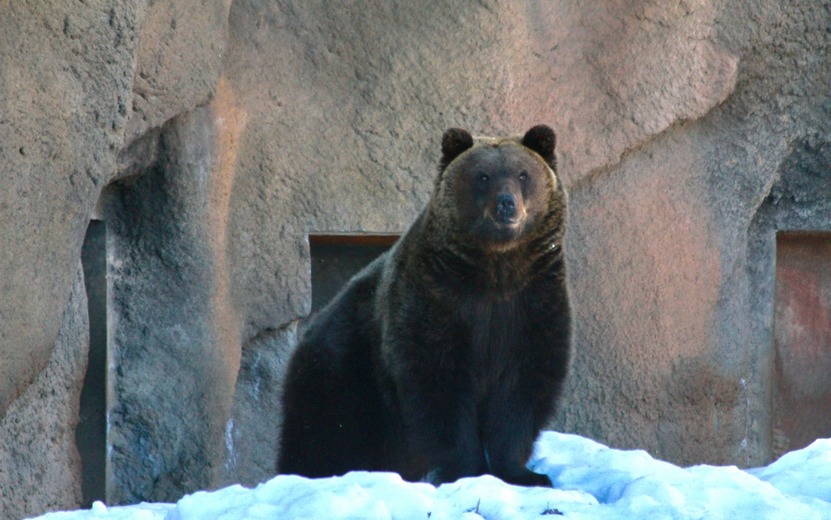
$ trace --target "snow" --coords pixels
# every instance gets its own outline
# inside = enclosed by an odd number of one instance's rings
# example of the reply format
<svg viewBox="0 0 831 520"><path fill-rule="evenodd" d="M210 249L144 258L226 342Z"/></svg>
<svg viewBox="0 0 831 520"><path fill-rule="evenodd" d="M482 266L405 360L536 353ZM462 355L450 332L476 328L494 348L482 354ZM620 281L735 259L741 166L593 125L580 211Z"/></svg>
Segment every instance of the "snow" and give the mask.
<svg viewBox="0 0 831 520"><path fill-rule="evenodd" d="M508 485L490 476L463 479L437 488L429 484L404 482L396 473L353 472L341 477L312 480L295 476L279 476L252 489L237 485L211 492L198 492L184 497L175 504L143 504L110 508L97 501L90 510L52 513L41 516L38 520L87 520L98 519L125 520L360 519L436 520L441 519L542 519L563 517L569 519L729 519L736 518L801 520L831 519L831 439L818 440L806 448L789 453L767 467L745 470L734 467L696 466L685 469L653 458L644 451L615 450L576 435L544 432L538 441L529 467L550 477L555 488L526 488Z"/></svg>

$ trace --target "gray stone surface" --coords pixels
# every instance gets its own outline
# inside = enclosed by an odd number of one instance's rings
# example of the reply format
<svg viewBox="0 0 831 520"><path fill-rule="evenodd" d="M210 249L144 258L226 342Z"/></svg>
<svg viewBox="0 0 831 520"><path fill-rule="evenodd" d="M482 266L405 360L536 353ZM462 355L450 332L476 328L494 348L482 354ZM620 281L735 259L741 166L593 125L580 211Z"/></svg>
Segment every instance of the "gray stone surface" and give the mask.
<svg viewBox="0 0 831 520"><path fill-rule="evenodd" d="M401 232L416 215L430 194L443 129L459 125L481 134L517 133L539 122L557 129L561 173L571 194L568 261L572 276L577 350L566 404L553 425L620 447L641 447L673 462L754 465L767 461L775 449L769 412L775 232L780 229L831 229L827 195L831 68L829 2L741 0L504 2L414 1L349 3L316 1L67 2L5 3L0 32L0 418L19 403L54 353L87 222L94 212L110 227L110 347L114 363L111 502L176 499L181 493L237 481L253 483L272 474L276 450L281 375L295 340L294 326L308 313L311 299L309 232Z"/></svg>
<svg viewBox="0 0 831 520"><path fill-rule="evenodd" d="M212 246L210 223L215 209L212 199L210 111L203 107L166 123L159 135L160 160L143 173L113 183L105 190L103 207L110 234L111 325L110 330L111 362L116 366L112 387L117 400L110 407L112 484L109 499L116 503L134 502L147 497L171 502L189 490L214 487L221 463L223 434L231 403L240 354L232 339L224 336L221 328L225 318L220 283L223 273Z"/></svg>
<svg viewBox="0 0 831 520"><path fill-rule="evenodd" d="M270 478L276 473L276 464L278 453L281 412L282 381L288 367L291 351L285 347L296 344L298 337L298 322L293 322L280 329L265 329L243 346L240 369L235 388L232 415L226 424L225 435L226 454L224 471L220 480L223 484L239 483L249 486L253 486Z"/></svg>

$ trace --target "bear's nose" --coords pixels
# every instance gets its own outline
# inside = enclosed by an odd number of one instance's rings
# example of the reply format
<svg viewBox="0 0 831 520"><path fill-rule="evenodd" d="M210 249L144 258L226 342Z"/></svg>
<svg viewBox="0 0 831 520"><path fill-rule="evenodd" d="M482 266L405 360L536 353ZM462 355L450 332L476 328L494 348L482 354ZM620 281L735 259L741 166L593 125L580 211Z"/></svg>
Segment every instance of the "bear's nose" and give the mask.
<svg viewBox="0 0 831 520"><path fill-rule="evenodd" d="M496 207L497 219L502 222L508 221L514 218L516 214L516 201L513 195L509 193L505 193L501 194L498 194L496 200Z"/></svg>

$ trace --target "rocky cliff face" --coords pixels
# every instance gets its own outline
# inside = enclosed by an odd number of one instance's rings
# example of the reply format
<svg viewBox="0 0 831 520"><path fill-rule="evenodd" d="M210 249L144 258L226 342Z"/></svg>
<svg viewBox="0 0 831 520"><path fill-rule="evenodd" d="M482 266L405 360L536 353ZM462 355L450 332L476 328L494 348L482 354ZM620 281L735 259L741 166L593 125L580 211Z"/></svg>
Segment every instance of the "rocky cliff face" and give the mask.
<svg viewBox="0 0 831 520"><path fill-rule="evenodd" d="M0 498L0 516L21 516L80 503L80 460L72 454L89 325L78 278L81 247L90 218L107 224L110 503L174 499L186 492L233 482L255 483L273 474L281 374L311 300L308 233L401 232L429 197L442 130L458 125L483 134L516 133L542 121L558 131L561 170L572 196L568 256L575 310L577 351L567 401L554 426L621 447L640 447L678 463L760 464L772 455L771 384L775 232L784 229L831 230L826 193L830 173L831 72L828 3L694 0L675 3L630 1L493 2L274 2L189 0L185 2L65 1L1 3L0 38L0 462Z"/></svg>

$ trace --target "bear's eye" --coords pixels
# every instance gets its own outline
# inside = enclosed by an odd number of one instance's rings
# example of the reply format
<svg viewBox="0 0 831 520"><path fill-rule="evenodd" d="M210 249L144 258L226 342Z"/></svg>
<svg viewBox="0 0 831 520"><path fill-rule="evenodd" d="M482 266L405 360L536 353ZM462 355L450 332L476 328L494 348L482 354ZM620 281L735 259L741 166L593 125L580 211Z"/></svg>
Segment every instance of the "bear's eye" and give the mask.
<svg viewBox="0 0 831 520"><path fill-rule="evenodd" d="M519 179L519 180L523 182L528 180L528 173L525 171L521 171L518 177Z"/></svg>
<svg viewBox="0 0 831 520"><path fill-rule="evenodd" d="M478 181L482 182L483 183L487 182L491 179L490 178L487 174L481 173L478 176Z"/></svg>

